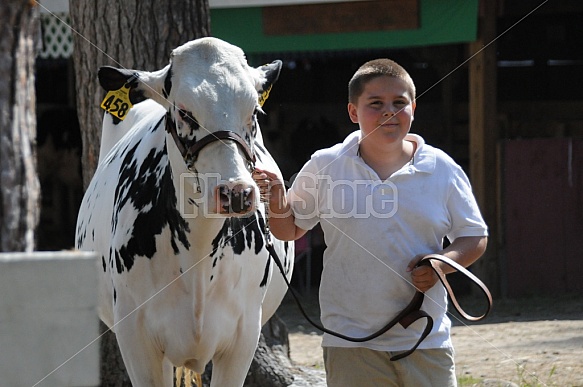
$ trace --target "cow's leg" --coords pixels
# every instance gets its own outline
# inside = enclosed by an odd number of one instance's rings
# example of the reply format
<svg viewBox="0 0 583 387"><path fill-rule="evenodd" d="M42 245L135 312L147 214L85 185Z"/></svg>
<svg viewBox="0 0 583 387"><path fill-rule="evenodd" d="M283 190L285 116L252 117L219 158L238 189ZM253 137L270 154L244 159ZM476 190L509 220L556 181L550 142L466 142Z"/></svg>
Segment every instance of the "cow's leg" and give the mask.
<svg viewBox="0 0 583 387"><path fill-rule="evenodd" d="M122 357L133 386L148 387L171 387L173 382L172 376L173 372L172 366L169 361L164 358L163 353L154 344L152 337L146 334L144 327L139 325L135 320L128 318L120 323L116 328L116 335Z"/></svg>
<svg viewBox="0 0 583 387"><path fill-rule="evenodd" d="M229 351L226 351L218 355L213 358L213 365L211 387L242 387L250 366L259 339L261 329L258 318L250 319L244 324L240 328L235 338L229 347Z"/></svg>

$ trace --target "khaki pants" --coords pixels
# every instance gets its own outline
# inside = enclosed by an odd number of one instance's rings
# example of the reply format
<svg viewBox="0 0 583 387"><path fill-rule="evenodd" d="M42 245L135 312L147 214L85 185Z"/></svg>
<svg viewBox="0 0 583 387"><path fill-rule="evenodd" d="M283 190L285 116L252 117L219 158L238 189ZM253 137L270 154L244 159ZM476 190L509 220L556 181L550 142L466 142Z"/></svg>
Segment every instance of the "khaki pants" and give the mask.
<svg viewBox="0 0 583 387"><path fill-rule="evenodd" d="M390 386L405 387L457 387L453 354L452 349L418 349L407 357L397 361L390 361L390 357L395 353L377 351L365 348L324 347L324 359L327 377L327 387L386 387Z"/></svg>

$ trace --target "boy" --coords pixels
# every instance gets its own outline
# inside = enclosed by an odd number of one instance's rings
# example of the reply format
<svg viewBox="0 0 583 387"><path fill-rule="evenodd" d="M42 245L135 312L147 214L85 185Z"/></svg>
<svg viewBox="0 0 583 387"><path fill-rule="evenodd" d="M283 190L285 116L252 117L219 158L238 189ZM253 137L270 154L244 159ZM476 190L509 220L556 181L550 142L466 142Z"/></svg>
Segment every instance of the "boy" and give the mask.
<svg viewBox="0 0 583 387"><path fill-rule="evenodd" d="M322 338L328 387L369 386L456 386L456 380L450 331L451 323L447 315L447 296L434 271L427 267L414 267L423 256L434 253L442 254L467 267L483 255L487 242L487 230L464 172L447 154L426 144L420 136L409 134L416 106L414 83L408 73L396 63L387 59L378 59L366 63L357 70L349 83L348 113L352 122L359 125L360 130L352 133L340 144L316 152L299 173L287 195L282 182L270 171L256 170L255 178L262 192L268 193L271 232L279 239L296 240L320 221L326 243L320 289L321 320L326 328L353 337L364 337L384 326L408 304L417 289L427 294L422 308L434 318L434 329L412 355L397 361L390 361L390 356L411 348L421 334L423 321L416 322L407 329L398 325L376 339L362 343L349 342L327 334ZM447 273L451 270L431 261L435 268ZM443 250L444 236L452 242Z"/></svg>

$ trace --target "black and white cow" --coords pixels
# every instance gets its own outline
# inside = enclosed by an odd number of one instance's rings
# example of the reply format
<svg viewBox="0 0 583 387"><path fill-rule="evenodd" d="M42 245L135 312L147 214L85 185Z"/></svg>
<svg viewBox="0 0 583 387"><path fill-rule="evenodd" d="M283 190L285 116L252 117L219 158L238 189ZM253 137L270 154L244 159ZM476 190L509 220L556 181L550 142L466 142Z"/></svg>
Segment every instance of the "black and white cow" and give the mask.
<svg viewBox="0 0 583 387"><path fill-rule="evenodd" d="M77 226L76 244L79 249L97 251L100 255L99 316L115 333L133 386L172 386L172 366L184 366L200 373L209 361L213 361L212 386L241 386L253 357L262 325L275 311L287 290L282 277L268 257L265 238L265 211L251 173L252 165L273 169L275 162L264 147L257 119L261 103L280 73L280 60L255 69L248 65L241 49L214 38L202 38L173 49L169 65L156 72L101 68L99 74L100 83L107 91L129 86L129 97L134 104L123 121L105 113L99 165L81 205ZM290 278L293 266L293 245L272 239Z"/></svg>

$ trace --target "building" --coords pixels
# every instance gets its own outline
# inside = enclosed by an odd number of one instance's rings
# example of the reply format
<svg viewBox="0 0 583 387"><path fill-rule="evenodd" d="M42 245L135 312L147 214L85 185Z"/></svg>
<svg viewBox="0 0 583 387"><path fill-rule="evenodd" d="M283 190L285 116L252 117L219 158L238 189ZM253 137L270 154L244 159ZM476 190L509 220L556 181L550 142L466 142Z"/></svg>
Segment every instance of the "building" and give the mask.
<svg viewBox="0 0 583 387"><path fill-rule="evenodd" d="M418 105L413 131L450 154L466 169L491 230L488 252L474 269L497 294L505 296L575 292L583 289L583 276L577 256L583 245L583 99L580 89L583 84L583 3L565 0L544 1L433 0L375 1L210 0L212 34L242 47L253 66L281 58L284 62L284 69L266 107L268 114L262 122L262 130L287 177L297 171L313 150L336 142L354 128L346 114L347 83L354 70L366 60L382 56L394 58L411 72L418 88ZM38 66L39 138L51 132L40 123L45 115L64 107L70 114L74 103L71 63L64 47L50 51L50 35L62 46L69 38L61 26L52 28L54 15L44 14L43 19L46 46ZM43 195L53 210L44 211L42 230L67 227L46 214L71 212L67 219L76 217L72 200L79 194L79 186L64 197L61 188L53 195L43 187ZM77 137L71 131L66 140L75 143ZM67 12L64 6L57 16L67 18ZM44 1L57 6L67 1ZM43 147L39 139L39 159ZM54 57L49 52L63 53ZM52 235L46 241L56 241ZM314 241L316 252L320 245Z"/></svg>

